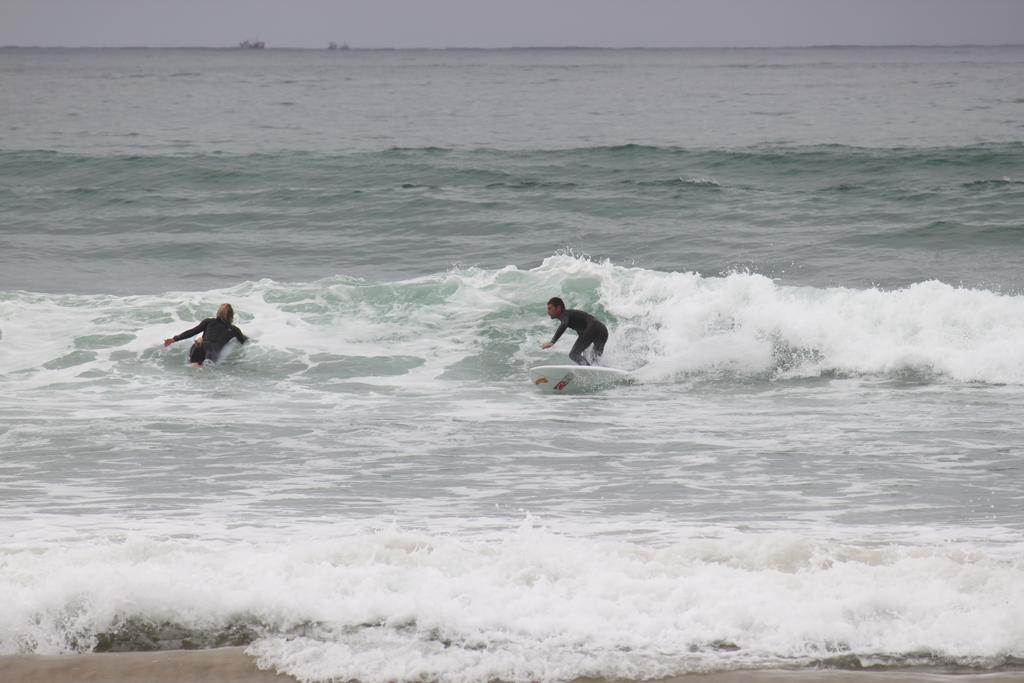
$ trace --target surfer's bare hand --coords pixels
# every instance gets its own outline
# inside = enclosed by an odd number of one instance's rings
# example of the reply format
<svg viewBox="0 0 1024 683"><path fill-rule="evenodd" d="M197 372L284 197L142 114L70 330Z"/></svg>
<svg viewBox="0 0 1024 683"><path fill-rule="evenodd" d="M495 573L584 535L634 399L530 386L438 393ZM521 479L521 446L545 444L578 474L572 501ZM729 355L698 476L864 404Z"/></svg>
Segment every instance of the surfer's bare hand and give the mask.
<svg viewBox="0 0 1024 683"><path fill-rule="evenodd" d="M554 343L548 342L546 342L541 345L542 350L543 349L547 349L552 347Z"/></svg>
<svg viewBox="0 0 1024 683"><path fill-rule="evenodd" d="M166 338L168 339L164 339L163 344L165 347L170 345L174 343L174 339L172 338Z"/></svg>

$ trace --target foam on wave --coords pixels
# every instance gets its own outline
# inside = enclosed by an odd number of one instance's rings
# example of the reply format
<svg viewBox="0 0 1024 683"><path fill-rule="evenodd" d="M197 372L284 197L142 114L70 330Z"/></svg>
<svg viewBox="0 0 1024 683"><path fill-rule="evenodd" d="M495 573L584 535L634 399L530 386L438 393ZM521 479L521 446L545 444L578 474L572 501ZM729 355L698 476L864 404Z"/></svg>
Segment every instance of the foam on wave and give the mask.
<svg viewBox="0 0 1024 683"><path fill-rule="evenodd" d="M461 269L406 281L376 283L342 277L310 283L256 282L205 292L129 297L7 293L0 302L0 356L7 379L37 386L103 375L141 363L140 371L156 362L166 364L171 356L158 352L157 342L210 314L220 301L234 301L242 326L258 342L243 355L252 367L303 372L323 361L355 363L367 358L367 376L374 376L372 359L399 358L421 379L474 375L457 370L467 364L480 368L482 379L519 376L524 365L541 359L535 346L551 332L542 307L549 295L561 294L571 305L595 311L610 322L609 364L638 370L641 379L660 382L692 377L762 379L834 376L912 377L916 380L1024 384L1024 296L929 281L894 290L785 286L754 272L714 276L623 267L565 254L550 257L535 269Z"/></svg>
<svg viewBox="0 0 1024 683"><path fill-rule="evenodd" d="M0 652L70 653L117 641L130 650L130 635L168 633L196 644L248 642L261 663L307 680L416 681L549 681L588 677L646 679L688 672L752 667L921 663L996 667L1024 654L1024 631L1017 616L1024 607L1021 566L961 543L910 547L819 541L793 535L704 531L664 547L560 535L527 520L520 528L476 538L390 528L364 531L329 527L288 540L217 541L136 536L112 540L71 541L45 548L9 547L0 557L4 610L0 616Z"/></svg>

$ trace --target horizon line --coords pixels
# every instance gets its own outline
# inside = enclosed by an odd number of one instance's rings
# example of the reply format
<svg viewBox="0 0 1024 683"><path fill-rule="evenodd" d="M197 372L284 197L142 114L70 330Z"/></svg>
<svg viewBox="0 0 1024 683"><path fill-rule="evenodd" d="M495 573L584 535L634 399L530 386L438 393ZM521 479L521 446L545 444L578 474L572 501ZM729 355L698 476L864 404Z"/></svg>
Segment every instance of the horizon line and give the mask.
<svg viewBox="0 0 1024 683"><path fill-rule="evenodd" d="M643 46L564 45L556 46L535 45L482 47L478 46L452 46L436 47L414 46L399 47L379 46L347 46L334 49L327 47L289 46L267 46L260 48L249 48L236 45L76 45L0 45L0 49L103 50L219 50L248 51L252 50L325 51L349 52L354 51L508 51L544 50L557 51L581 50L636 51L642 50L657 51L698 50L776 50L799 49L877 49L896 48L904 49L971 48L1007 48L1024 47L1024 43L893 43L865 44L852 43L846 44L761 45Z"/></svg>

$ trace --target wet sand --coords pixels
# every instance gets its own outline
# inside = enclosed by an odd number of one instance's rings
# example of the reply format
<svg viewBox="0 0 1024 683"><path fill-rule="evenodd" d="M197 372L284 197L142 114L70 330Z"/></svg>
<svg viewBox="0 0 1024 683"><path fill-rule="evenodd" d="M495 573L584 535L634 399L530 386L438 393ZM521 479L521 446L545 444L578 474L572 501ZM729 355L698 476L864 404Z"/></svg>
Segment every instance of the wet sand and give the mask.
<svg viewBox="0 0 1024 683"><path fill-rule="evenodd" d="M296 678L258 669L254 659L245 654L242 646L204 650L184 650L120 653L103 653L63 656L47 656L33 655L0 657L0 682L9 683L295 683Z"/></svg>
<svg viewBox="0 0 1024 683"><path fill-rule="evenodd" d="M242 646L206 650L90 654L67 656L46 656L32 655L0 657L0 680L4 683L294 683L297 679L290 676L259 670L254 659L245 654ZM679 683L684 680L693 683L783 683L787 681L802 683L1024 683L1024 672L1010 672L983 674L951 674L904 671L773 670L701 674L663 680L657 683ZM600 683L594 680L581 680L574 683Z"/></svg>

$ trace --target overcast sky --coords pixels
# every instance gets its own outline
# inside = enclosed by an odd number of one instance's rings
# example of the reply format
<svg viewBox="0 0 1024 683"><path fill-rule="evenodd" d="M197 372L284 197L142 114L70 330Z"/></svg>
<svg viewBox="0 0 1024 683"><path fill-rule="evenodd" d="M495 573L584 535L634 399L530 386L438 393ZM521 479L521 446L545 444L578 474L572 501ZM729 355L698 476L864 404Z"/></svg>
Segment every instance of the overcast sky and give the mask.
<svg viewBox="0 0 1024 683"><path fill-rule="evenodd" d="M961 44L1024 44L1024 0L0 0L0 45L87 46L231 46L244 39L262 39L271 47L322 47L332 40L358 47L642 46L646 47Z"/></svg>

